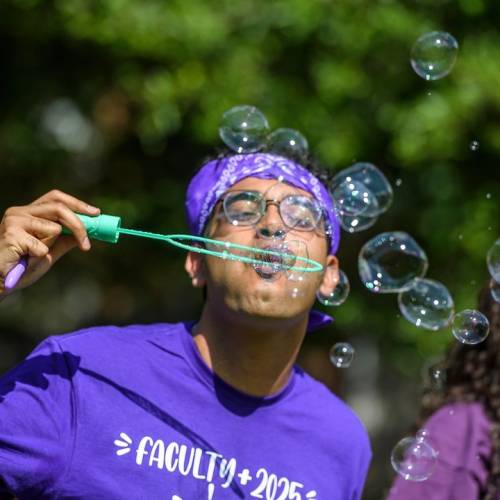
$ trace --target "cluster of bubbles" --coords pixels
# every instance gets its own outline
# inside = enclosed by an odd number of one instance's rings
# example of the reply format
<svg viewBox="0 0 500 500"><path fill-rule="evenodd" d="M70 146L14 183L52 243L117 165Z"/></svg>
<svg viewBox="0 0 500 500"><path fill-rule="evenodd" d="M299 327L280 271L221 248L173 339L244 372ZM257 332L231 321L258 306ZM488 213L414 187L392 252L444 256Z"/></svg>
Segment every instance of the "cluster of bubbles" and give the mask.
<svg viewBox="0 0 500 500"><path fill-rule="evenodd" d="M257 152L265 147L270 151L300 159L306 157L308 152L308 143L305 137L296 130L288 128L280 128L271 132L267 118L257 107L248 105L234 106L223 113L219 129L219 134L224 143L232 150L240 154Z"/></svg>
<svg viewBox="0 0 500 500"><path fill-rule="evenodd" d="M415 437L406 437L399 441L393 449L391 455L391 462L394 469L400 476L407 480L419 482L424 481L430 477L436 468L438 453L430 444L427 431L422 429L417 433Z"/></svg>
<svg viewBox="0 0 500 500"><path fill-rule="evenodd" d="M487 318L479 311L468 309L455 314L453 299L446 287L440 282L424 278L428 267L428 260L424 251L410 235L404 232L385 232L374 237L363 246L358 257L358 267L361 280L367 289L375 293L398 293L398 306L403 317L418 327L433 331L438 330L452 324L452 333L458 341L468 344L476 344L483 341L489 333L489 324ZM500 240L499 240L497 261L500 274ZM496 249L492 249L488 255L494 257Z"/></svg>
<svg viewBox="0 0 500 500"><path fill-rule="evenodd" d="M428 81L441 79L450 73L456 61L459 46L455 38L447 32L433 31L424 34L416 40L411 50L411 65L418 76Z"/></svg>

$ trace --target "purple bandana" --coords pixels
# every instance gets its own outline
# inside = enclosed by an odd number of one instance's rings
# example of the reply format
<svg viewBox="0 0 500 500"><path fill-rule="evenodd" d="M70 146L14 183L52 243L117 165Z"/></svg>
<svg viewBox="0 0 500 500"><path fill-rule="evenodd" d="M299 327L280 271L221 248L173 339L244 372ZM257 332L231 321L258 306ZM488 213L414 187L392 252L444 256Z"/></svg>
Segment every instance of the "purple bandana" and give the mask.
<svg viewBox="0 0 500 500"><path fill-rule="evenodd" d="M220 197L232 186L241 180L248 177L254 177L262 179L275 179L286 182L293 186L304 190L312 194L322 207L325 219L327 232L330 236L330 243L329 254L334 255L338 248L340 236L340 226L335 214L333 201L325 186L310 172L299 164L284 157L273 154L263 153L239 154L205 163L192 179L187 189L185 206L188 224L192 234L201 235L213 209ZM308 332L331 323L332 318L325 314L314 310L310 312Z"/></svg>

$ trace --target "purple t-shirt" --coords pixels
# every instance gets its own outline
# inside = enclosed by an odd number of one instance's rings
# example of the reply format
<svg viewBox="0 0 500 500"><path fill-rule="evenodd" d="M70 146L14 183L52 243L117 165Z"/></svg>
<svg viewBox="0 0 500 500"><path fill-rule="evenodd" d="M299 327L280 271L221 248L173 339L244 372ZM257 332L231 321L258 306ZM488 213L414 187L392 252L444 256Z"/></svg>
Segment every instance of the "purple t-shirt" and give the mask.
<svg viewBox="0 0 500 500"><path fill-rule="evenodd" d="M488 478L487 464L491 459L492 446L491 439L491 423L480 403L453 403L445 406L436 411L423 426L429 433L429 443L438 453L436 468L431 476L423 482L406 481L400 477L395 481L387 500L476 500L480 498Z"/></svg>
<svg viewBox="0 0 500 500"><path fill-rule="evenodd" d="M365 429L353 412L324 386L296 367L286 386L278 393L266 398L253 397L231 387L210 370L199 354L190 333L191 323L96 327L48 338L22 363L0 379L0 484L0 496L3 488L15 493L20 498L97 499L162 499L171 500L256 498L280 500L291 499L352 500L360 498L371 455L370 446Z"/></svg>

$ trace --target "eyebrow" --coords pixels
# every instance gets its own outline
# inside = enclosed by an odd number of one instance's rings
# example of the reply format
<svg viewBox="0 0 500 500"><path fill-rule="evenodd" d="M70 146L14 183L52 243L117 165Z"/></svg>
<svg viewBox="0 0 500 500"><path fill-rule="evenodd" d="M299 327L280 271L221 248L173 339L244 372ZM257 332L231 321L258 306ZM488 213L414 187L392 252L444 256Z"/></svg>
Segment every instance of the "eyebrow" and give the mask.
<svg viewBox="0 0 500 500"><path fill-rule="evenodd" d="M260 191L255 189L229 189L222 194L218 201L220 201L225 195L229 193L240 192L245 192L256 193L263 196L267 191L273 187L273 186L264 191ZM311 193L306 192L302 193L292 192L284 193L281 199L293 195L305 197L313 200L321 206L320 201L315 198ZM271 200L275 200L277 198L271 198ZM295 186L289 185L291 188Z"/></svg>

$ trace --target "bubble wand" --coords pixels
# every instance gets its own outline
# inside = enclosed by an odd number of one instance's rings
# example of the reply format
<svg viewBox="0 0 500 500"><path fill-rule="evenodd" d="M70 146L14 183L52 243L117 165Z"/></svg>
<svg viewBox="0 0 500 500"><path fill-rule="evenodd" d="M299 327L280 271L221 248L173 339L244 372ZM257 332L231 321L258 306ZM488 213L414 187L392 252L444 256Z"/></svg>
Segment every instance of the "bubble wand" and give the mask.
<svg viewBox="0 0 500 500"><path fill-rule="evenodd" d="M262 257L260 259L231 253L231 250L245 251L254 256L272 256L282 259L282 264L273 263L273 267L277 270L284 269L299 272L322 272L323 266L319 263L311 259L293 254L244 245L187 234L172 234L168 235L121 227L121 218L117 216L102 214L94 217L81 214L76 214L85 226L89 238L117 244L120 234L124 234L163 241L182 249L229 260L233 260L255 265L263 265ZM7 274L4 285L6 289L13 289L24 273L27 267L27 256L23 256L13 269ZM188 241L223 247L223 251L211 250L202 246L186 243ZM64 227L61 234L72 234L70 230ZM295 266L296 261L303 262L304 266Z"/></svg>

